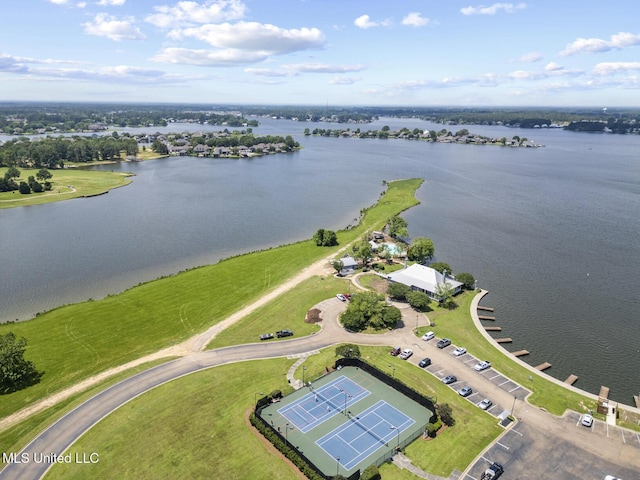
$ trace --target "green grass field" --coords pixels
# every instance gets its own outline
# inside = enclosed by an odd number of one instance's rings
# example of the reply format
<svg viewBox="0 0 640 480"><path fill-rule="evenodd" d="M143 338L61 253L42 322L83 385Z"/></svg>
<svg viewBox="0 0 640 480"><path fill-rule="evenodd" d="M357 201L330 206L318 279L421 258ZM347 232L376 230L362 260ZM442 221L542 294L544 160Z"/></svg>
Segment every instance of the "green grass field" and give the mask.
<svg viewBox="0 0 640 480"><path fill-rule="evenodd" d="M0 325L0 334L12 331L19 337L24 336L29 342L26 355L44 374L40 383L23 390L3 396L0 406L1 418L97 373L182 341L221 321L231 314L258 299L312 263L336 251L339 247L319 248L311 240L231 258L214 265L194 269L144 284L101 300L90 301L58 308L29 321ZM339 242L343 246L369 230L382 227L389 216L399 213L417 203L413 194L423 181L415 179L391 183L377 205L368 209L359 227L338 233Z"/></svg>
<svg viewBox="0 0 640 480"><path fill-rule="evenodd" d="M42 204L101 194L113 189L129 184L131 180L130 174L69 168L61 170L51 170L53 176L50 180L53 190L40 193L34 193L23 195L16 191L0 193L0 209ZM37 175L38 169L20 169L21 175L15 182L27 181L28 177ZM0 166L0 176L3 176L7 169Z"/></svg>

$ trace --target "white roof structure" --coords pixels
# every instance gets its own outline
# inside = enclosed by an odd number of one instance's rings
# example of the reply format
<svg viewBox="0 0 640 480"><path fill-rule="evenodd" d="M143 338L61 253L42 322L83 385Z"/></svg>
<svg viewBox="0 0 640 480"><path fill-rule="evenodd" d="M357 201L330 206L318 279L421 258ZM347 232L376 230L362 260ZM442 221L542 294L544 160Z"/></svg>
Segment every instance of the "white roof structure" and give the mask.
<svg viewBox="0 0 640 480"><path fill-rule="evenodd" d="M455 292L459 291L463 284L449 277L446 277L436 270L426 266L418 264L414 264L406 268L388 275L387 280L394 282L401 283L415 290L421 290L427 293L431 296L435 296L438 286L445 282L453 288Z"/></svg>
<svg viewBox="0 0 640 480"><path fill-rule="evenodd" d="M357 262L353 257L349 256L346 256L339 259L342 263L343 264L343 268L347 268L349 267L353 268L357 267Z"/></svg>

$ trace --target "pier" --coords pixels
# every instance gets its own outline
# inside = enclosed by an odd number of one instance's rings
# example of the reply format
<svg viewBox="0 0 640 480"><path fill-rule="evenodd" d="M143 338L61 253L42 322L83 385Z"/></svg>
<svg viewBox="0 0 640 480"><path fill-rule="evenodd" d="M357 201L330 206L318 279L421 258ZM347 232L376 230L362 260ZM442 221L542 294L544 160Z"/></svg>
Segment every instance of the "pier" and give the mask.
<svg viewBox="0 0 640 480"><path fill-rule="evenodd" d="M478 305L477 308L479 310L481 310L490 312L494 312L494 308L492 307L487 307Z"/></svg>
<svg viewBox="0 0 640 480"><path fill-rule="evenodd" d="M513 355L517 357L518 357L522 356L527 355L530 353L528 350L520 350L518 351L512 352L512 356Z"/></svg>
<svg viewBox="0 0 640 480"><path fill-rule="evenodd" d="M495 317L491 316L482 315L478 315L478 318L481 320L486 320L495 321Z"/></svg>
<svg viewBox="0 0 640 480"><path fill-rule="evenodd" d="M601 398L606 399L608 399L609 391L610 391L609 387L603 386L602 385L598 396Z"/></svg>
<svg viewBox="0 0 640 480"><path fill-rule="evenodd" d="M504 338L500 338L494 339L496 343L510 343L512 342L512 338L508 337L502 337Z"/></svg>
<svg viewBox="0 0 640 480"><path fill-rule="evenodd" d="M636 408L640 408L640 397L636 395L633 396L633 397L635 404Z"/></svg>
<svg viewBox="0 0 640 480"><path fill-rule="evenodd" d="M552 365L552 364L548 362L545 362L535 367L537 370L542 371L547 369L551 367Z"/></svg>
<svg viewBox="0 0 640 480"><path fill-rule="evenodd" d="M500 327L484 327L486 331L500 331L503 329Z"/></svg>
<svg viewBox="0 0 640 480"><path fill-rule="evenodd" d="M578 376L573 374L572 374L563 382L569 385L572 385L578 380Z"/></svg>

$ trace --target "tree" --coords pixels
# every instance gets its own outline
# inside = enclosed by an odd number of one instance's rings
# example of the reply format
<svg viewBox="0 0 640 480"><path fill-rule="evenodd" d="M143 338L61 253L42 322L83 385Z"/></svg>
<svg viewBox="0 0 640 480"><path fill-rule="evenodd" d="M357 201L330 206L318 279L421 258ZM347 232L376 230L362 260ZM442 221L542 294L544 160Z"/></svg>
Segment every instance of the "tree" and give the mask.
<svg viewBox="0 0 640 480"><path fill-rule="evenodd" d="M452 410L448 403L438 405L437 410L440 416L440 418L444 424L451 427L451 426L455 425L455 420L452 415Z"/></svg>
<svg viewBox="0 0 640 480"><path fill-rule="evenodd" d="M359 245L358 250L354 252L354 257L362 262L363 266L366 267L373 258L373 250L370 244L365 240Z"/></svg>
<svg viewBox="0 0 640 480"><path fill-rule="evenodd" d="M361 354L358 346L353 344L344 344L336 347L335 351L335 355L340 357L349 358L360 358Z"/></svg>
<svg viewBox="0 0 640 480"><path fill-rule="evenodd" d="M434 252L434 245L432 240L428 238L422 237L416 237L411 243L411 244L407 250L407 255L408 259L412 261L416 261L422 263L433 258Z"/></svg>
<svg viewBox="0 0 640 480"><path fill-rule="evenodd" d="M10 167L9 167L5 173L5 179L10 179L19 178L20 176L20 172L16 167L12 166Z"/></svg>
<svg viewBox="0 0 640 480"><path fill-rule="evenodd" d="M29 194L31 193L31 189L27 183L23 181L21 181L18 189L21 194Z"/></svg>
<svg viewBox="0 0 640 480"><path fill-rule="evenodd" d="M446 308L451 309L455 308L456 305L453 299L453 287L445 282L438 285L435 293L441 305Z"/></svg>
<svg viewBox="0 0 640 480"><path fill-rule="evenodd" d="M429 296L425 293L420 291L415 291L413 290L407 293L406 298L411 307L417 310L421 311L425 311L429 309L430 300Z"/></svg>
<svg viewBox="0 0 640 480"><path fill-rule="evenodd" d="M330 230L325 230L321 228L317 230L317 232L313 235L313 239L317 246L333 246L338 245L337 236L335 232Z"/></svg>
<svg viewBox="0 0 640 480"><path fill-rule="evenodd" d="M358 331L364 330L369 327L378 330L386 328L393 328L401 318L401 312L395 307L390 307L385 304L383 296L371 291L366 291L352 295L352 296L346 311L342 314L341 319L343 326L349 330Z"/></svg>
<svg viewBox="0 0 640 480"><path fill-rule="evenodd" d="M407 295L411 291L410 287L400 283L392 282L387 285L387 293L389 297L399 301L403 301L407 299Z"/></svg>
<svg viewBox="0 0 640 480"><path fill-rule="evenodd" d="M475 285L475 279L473 275L469 273L465 272L463 272L456 275L455 274L455 279L463 283L465 288L468 289L473 289Z"/></svg>
<svg viewBox="0 0 640 480"><path fill-rule="evenodd" d="M0 335L0 394L7 394L36 383L40 380L42 373L38 372L32 362L25 360L24 353L26 349L27 341L24 337L17 339L13 331L4 335Z"/></svg>
<svg viewBox="0 0 640 480"><path fill-rule="evenodd" d="M338 260L337 260L332 263L333 268L335 269L337 274L340 274L344 266L342 261Z"/></svg>
<svg viewBox="0 0 640 480"><path fill-rule="evenodd" d="M397 215L396 215L388 219L387 224L388 232L390 236L395 238L408 236L408 229L407 231L408 224L405 220Z"/></svg>
<svg viewBox="0 0 640 480"><path fill-rule="evenodd" d="M373 464L363 470L361 476L360 475L360 480L380 480L381 478L377 465Z"/></svg>
<svg viewBox="0 0 640 480"><path fill-rule="evenodd" d="M47 169L43 168L37 172L36 177L40 182L45 182L52 178L53 175Z"/></svg>
<svg viewBox="0 0 640 480"><path fill-rule="evenodd" d="M452 270L449 264L444 262L433 262L428 266L431 268L443 274L444 274L445 269L448 274L452 274Z"/></svg>

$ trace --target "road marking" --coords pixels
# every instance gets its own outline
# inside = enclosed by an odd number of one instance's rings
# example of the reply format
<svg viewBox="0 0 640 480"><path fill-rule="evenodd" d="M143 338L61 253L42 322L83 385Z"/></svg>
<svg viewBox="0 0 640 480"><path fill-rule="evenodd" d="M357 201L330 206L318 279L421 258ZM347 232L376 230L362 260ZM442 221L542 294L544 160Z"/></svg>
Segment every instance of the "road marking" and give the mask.
<svg viewBox="0 0 640 480"><path fill-rule="evenodd" d="M609 428L608 424L604 424L606 425L606 436L609 437Z"/></svg>
<svg viewBox="0 0 640 480"><path fill-rule="evenodd" d="M508 380L506 380L498 385L500 387L505 384L508 383L509 383L510 380L506 379Z"/></svg>
<svg viewBox="0 0 640 480"><path fill-rule="evenodd" d="M625 430L621 429L620 430L622 437L623 443L626 444L626 440L624 435L624 431Z"/></svg>
<svg viewBox="0 0 640 480"><path fill-rule="evenodd" d="M492 379L502 376L499 374L494 375L496 376L490 377L490 380L494 380Z"/></svg>
<svg viewBox="0 0 640 480"><path fill-rule="evenodd" d="M518 389L519 387L520 389L520 386L516 386L516 387L510 390L509 389L509 393L510 393Z"/></svg>
<svg viewBox="0 0 640 480"><path fill-rule="evenodd" d="M514 429L511 429L511 431L521 436L523 436L523 433L520 432Z"/></svg>
<svg viewBox="0 0 640 480"><path fill-rule="evenodd" d="M496 444L500 446L509 451L510 449L510 448L503 444L499 442L496 442Z"/></svg>
<svg viewBox="0 0 640 480"><path fill-rule="evenodd" d="M640 444L640 434L637 433L635 434L638 441Z"/></svg>

